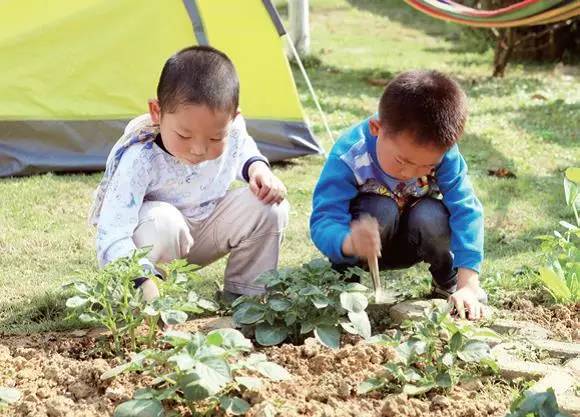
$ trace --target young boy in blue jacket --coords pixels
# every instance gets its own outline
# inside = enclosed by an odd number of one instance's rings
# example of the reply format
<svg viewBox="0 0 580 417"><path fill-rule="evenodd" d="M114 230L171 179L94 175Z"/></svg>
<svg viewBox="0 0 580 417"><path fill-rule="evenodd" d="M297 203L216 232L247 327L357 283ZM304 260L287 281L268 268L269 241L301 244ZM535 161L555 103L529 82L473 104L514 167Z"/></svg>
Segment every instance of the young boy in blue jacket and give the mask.
<svg viewBox="0 0 580 417"><path fill-rule="evenodd" d="M323 169L313 195L313 210L310 221L312 240L340 271L350 266L366 264L367 260L378 255L380 270L405 268L422 261L430 265L434 295L449 297L460 317L476 320L482 317L486 296L479 284L479 275L483 257L483 211L467 176L467 165L456 144L463 132L467 116L467 106L465 94L457 83L445 75L435 71L418 70L402 73L390 82L381 97L378 113L349 129L335 144Z"/></svg>

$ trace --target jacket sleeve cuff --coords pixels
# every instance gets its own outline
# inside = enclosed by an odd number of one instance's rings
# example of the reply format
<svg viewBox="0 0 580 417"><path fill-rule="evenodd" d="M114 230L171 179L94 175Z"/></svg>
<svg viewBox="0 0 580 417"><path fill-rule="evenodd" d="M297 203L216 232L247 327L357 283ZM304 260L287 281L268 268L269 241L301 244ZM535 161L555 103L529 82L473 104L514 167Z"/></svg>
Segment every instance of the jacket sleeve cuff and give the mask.
<svg viewBox="0 0 580 417"><path fill-rule="evenodd" d="M330 249L329 258L333 263L338 264L346 264L355 265L358 261L358 257L347 256L343 255L342 246L350 232L349 228L336 234L336 238L332 240Z"/></svg>
<svg viewBox="0 0 580 417"><path fill-rule="evenodd" d="M162 275L147 258L143 258L138 261L142 268L143 276L138 277L133 280L134 286L135 288L139 288L145 281L149 279L148 276L154 275L160 279L164 279Z"/></svg>
<svg viewBox="0 0 580 417"><path fill-rule="evenodd" d="M478 252L468 251L458 251L454 253L454 258L453 267L456 269L461 268L465 268L470 269L480 274L483 258L482 254Z"/></svg>
<svg viewBox="0 0 580 417"><path fill-rule="evenodd" d="M271 166L270 165L268 161L265 157L261 156L254 156L250 158L244 163L242 170L242 178L247 182L251 181L250 180L249 175L249 169L251 165L255 162L259 162L257 161L263 162L269 167Z"/></svg>

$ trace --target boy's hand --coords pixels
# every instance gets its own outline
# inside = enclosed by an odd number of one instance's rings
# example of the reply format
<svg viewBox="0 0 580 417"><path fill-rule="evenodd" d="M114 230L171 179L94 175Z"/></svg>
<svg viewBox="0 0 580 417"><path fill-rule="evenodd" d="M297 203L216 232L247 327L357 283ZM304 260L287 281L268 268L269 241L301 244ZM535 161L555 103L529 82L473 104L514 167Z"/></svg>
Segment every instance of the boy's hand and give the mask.
<svg viewBox="0 0 580 417"><path fill-rule="evenodd" d="M367 215L355 220L351 224L351 232L344 241L342 246L343 254L347 256L354 256L365 259L369 259L373 257L381 257L381 242L378 223L375 218Z"/></svg>
<svg viewBox="0 0 580 417"><path fill-rule="evenodd" d="M139 288L142 290L143 295L143 299L145 302L149 302L159 297L160 295L159 290L156 284L150 279L146 279L141 285Z"/></svg>
<svg viewBox="0 0 580 417"><path fill-rule="evenodd" d="M485 318L486 314L485 306L478 301L478 296L481 290L479 283L479 276L475 271L465 268L459 268L458 273L458 279L457 290L450 296L449 301L454 305L458 315L461 319L478 320Z"/></svg>
<svg viewBox="0 0 580 417"><path fill-rule="evenodd" d="M249 184L251 191L265 204L276 204L280 203L285 199L287 191L283 183L274 175L266 164L260 161L258 161L251 164L248 172L250 181Z"/></svg>

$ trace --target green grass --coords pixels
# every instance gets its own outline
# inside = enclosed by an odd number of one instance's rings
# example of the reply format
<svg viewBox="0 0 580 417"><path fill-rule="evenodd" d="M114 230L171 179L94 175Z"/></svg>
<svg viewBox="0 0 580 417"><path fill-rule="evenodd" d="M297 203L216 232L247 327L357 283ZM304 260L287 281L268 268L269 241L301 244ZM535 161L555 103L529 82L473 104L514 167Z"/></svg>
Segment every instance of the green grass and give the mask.
<svg viewBox="0 0 580 417"><path fill-rule="evenodd" d="M413 68L432 68L448 72L460 81L470 99L471 115L461 149L469 165L472 180L486 211L486 260L482 278L488 281L493 300L500 300L506 293L536 286L531 270L541 262L536 235L549 233L561 218L572 220L563 203L562 170L580 161L580 82L577 76L561 76L554 72L554 64L538 65L510 64L505 79L490 79L492 51L482 49L457 26L443 23L417 13L401 2L393 0L312 0L311 24L313 60L308 70L336 137L345 128L375 111L382 89L368 84L367 78L389 78L401 71ZM91 195L101 175L48 175L0 180L0 332L24 332L63 328L62 296L58 286L74 278L95 274L94 231L86 222ZM323 163L322 157L307 157L275 166L274 170L287 184L292 205L290 224L281 257L281 265L296 265L319 255L309 240L308 219L311 209L311 194ZM328 150L331 146L300 74L295 71L299 92L314 131ZM207 294L214 289L210 282L222 280L224 260L202 270L206 280L200 285ZM500 179L487 176L487 169L507 167L517 175L517 179ZM420 267L404 273L390 274L400 279L426 274L426 268ZM531 98L540 93L546 100Z"/></svg>

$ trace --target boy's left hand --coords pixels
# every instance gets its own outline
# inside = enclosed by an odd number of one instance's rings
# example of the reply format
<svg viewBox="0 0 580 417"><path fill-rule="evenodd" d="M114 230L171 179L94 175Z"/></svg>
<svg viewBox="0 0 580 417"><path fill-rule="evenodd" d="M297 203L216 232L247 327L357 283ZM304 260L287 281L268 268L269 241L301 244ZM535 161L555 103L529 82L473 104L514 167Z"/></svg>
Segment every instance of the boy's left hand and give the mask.
<svg viewBox="0 0 580 417"><path fill-rule="evenodd" d="M285 199L287 191L282 181L275 176L267 165L261 161L257 161L250 166L248 172L250 181L249 184L251 191L265 204L275 204L280 203Z"/></svg>
<svg viewBox="0 0 580 417"><path fill-rule="evenodd" d="M481 290L479 283L479 276L475 271L464 268L459 268L458 273L458 277L457 290L450 296L449 301L454 305L458 315L461 319L480 320L486 316L486 310L484 305L479 302L478 297Z"/></svg>

